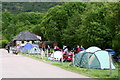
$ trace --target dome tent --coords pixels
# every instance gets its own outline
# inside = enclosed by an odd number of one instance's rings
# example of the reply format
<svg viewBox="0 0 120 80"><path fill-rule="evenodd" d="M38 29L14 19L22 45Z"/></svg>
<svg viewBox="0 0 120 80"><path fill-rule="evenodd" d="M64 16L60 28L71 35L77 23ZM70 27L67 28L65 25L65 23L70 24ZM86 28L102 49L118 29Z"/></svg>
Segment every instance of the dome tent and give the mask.
<svg viewBox="0 0 120 80"><path fill-rule="evenodd" d="M76 66L84 68L88 68L101 69L109 69L110 68L109 64L110 65L109 57L110 59L109 55L110 54L106 51L99 49L101 48L95 47L91 47L87 49L87 50L79 52L75 57L74 64ZM111 62L112 69L115 69L115 65L114 67L113 62Z"/></svg>
<svg viewBox="0 0 120 80"><path fill-rule="evenodd" d="M40 50L38 45L32 44L32 48L30 49L28 49L27 53L30 54L40 54Z"/></svg>
<svg viewBox="0 0 120 80"><path fill-rule="evenodd" d="M27 43L22 49L21 52L23 52L23 53L27 51L27 50L32 48L33 47L31 43Z"/></svg>
<svg viewBox="0 0 120 80"><path fill-rule="evenodd" d="M21 52L31 54L40 54L40 50L38 45L33 44L29 43L28 43L22 48Z"/></svg>
<svg viewBox="0 0 120 80"><path fill-rule="evenodd" d="M92 53L96 51L101 50L100 48L93 46L91 48L90 46L87 50L86 48L86 52L91 52Z"/></svg>

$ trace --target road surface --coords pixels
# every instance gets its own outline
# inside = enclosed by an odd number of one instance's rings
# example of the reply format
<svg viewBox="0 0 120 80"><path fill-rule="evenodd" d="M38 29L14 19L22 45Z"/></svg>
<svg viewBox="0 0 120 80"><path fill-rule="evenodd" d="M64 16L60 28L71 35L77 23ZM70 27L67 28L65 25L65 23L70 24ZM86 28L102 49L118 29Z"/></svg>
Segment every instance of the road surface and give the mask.
<svg viewBox="0 0 120 80"><path fill-rule="evenodd" d="M11 54L12 53L6 53L8 52L4 49L0 49L0 57L1 55L0 59L2 59L2 63L1 61L0 64L2 64L2 78L90 78L82 75L67 71L58 67L48 64L47 64L43 62L38 61L24 56Z"/></svg>

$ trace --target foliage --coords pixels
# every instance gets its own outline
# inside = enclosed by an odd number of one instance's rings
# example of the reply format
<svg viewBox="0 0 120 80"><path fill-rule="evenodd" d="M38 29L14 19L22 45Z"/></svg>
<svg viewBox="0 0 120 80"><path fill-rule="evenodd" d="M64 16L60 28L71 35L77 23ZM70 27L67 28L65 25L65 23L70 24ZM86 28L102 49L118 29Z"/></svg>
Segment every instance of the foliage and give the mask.
<svg viewBox="0 0 120 80"><path fill-rule="evenodd" d="M8 40L0 40L0 48L5 48L5 47L8 42Z"/></svg>
<svg viewBox="0 0 120 80"><path fill-rule="evenodd" d="M81 15L82 11L84 11L85 4L83 3L66 3L62 6L57 6L53 8L50 9L43 19L42 23L40 24L43 25L45 28L45 37L49 40L56 40L59 44L61 46L60 44L64 44L72 47L72 46L76 44L72 44L72 41L73 40L74 40L73 42L77 42L75 41L76 39L74 39L77 34L75 31L80 27L77 26L81 23L77 21L81 19L78 18L78 19L75 18L79 16L79 12ZM71 25L71 22L74 23L72 27ZM80 8L79 6L80 4ZM66 43L67 41L67 45ZM73 19L75 20L72 20ZM74 21L76 22L73 22ZM73 45L70 45L71 44Z"/></svg>
<svg viewBox="0 0 120 80"><path fill-rule="evenodd" d="M36 34L41 35L44 41L48 40L49 41L57 41L57 42L59 46L66 45L70 47L76 47L76 45L82 45L86 48L90 47L91 46L97 46L103 49L108 48L112 48L116 51L120 51L120 45L119 47L120 39L120 19L119 21L120 15L120 2L112 3L97 3L73 2L68 2L66 3L61 3L61 5L58 5L49 9L46 13L32 12L22 12L18 14L14 14L9 12L3 12L3 19L2 17L3 23L2 21L3 27L3 39L12 40L15 35L24 30L28 30L35 33ZM31 4L33 3L28 3ZM55 4L57 3L52 3Z"/></svg>
<svg viewBox="0 0 120 80"><path fill-rule="evenodd" d="M40 32L38 28L36 28L41 22L41 20L44 15L43 13L37 13L33 12L21 13L17 15L15 14L13 14L9 12L3 12L3 19L2 17L3 23L2 24L3 26L2 31L3 29L2 33L4 37L5 36L3 39L5 38L10 41L11 40L17 35L15 34L19 34L19 32L26 30L28 30L32 32L36 32L34 33L39 34ZM37 32L39 33L36 33Z"/></svg>
<svg viewBox="0 0 120 80"><path fill-rule="evenodd" d="M57 5L63 4L60 2L55 3L57 2L2 2L2 10L3 12L8 11L12 13L17 14L23 12L40 12L44 13L47 12L48 9Z"/></svg>

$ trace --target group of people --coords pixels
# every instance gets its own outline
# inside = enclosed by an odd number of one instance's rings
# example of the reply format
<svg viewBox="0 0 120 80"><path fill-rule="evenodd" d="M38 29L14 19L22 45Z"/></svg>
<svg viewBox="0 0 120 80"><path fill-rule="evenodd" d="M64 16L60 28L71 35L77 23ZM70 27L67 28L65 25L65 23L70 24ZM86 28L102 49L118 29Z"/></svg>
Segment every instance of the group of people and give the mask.
<svg viewBox="0 0 120 80"><path fill-rule="evenodd" d="M63 52L68 53L68 47L65 45L64 44L61 50L60 47L56 46L54 46L54 51L58 51L58 50ZM77 45L77 48L72 48L71 51L75 53L75 54L85 49L83 48L82 44L81 46ZM47 48L48 52L49 54L51 50L51 48L48 44L46 50ZM9 54L9 49L7 49L8 51ZM44 52L44 49L43 50Z"/></svg>
<svg viewBox="0 0 120 80"><path fill-rule="evenodd" d="M73 49L73 51L75 54L80 52L81 51L85 50L82 45L80 47L78 44L76 49Z"/></svg>
<svg viewBox="0 0 120 80"><path fill-rule="evenodd" d="M65 45L64 44L61 50L60 47L56 46L54 46L54 51L61 51L67 53L68 53L68 47ZM82 45L80 47L78 44L76 48L72 48L72 50L71 51L75 53L75 54L81 51L85 50ZM49 45L47 46L48 52L50 52L50 46Z"/></svg>

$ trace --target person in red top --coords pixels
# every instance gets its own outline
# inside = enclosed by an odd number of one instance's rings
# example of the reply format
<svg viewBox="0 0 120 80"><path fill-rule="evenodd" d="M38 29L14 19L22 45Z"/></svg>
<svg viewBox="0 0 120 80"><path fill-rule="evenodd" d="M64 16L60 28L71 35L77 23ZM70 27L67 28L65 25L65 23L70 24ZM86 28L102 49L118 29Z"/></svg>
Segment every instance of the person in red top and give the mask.
<svg viewBox="0 0 120 80"><path fill-rule="evenodd" d="M81 51L80 47L79 46L78 44L77 49L76 53L77 51L77 53Z"/></svg>
<svg viewBox="0 0 120 80"><path fill-rule="evenodd" d="M78 44L76 50L74 50L75 55L76 54L80 52L81 50L81 48L79 46Z"/></svg>

